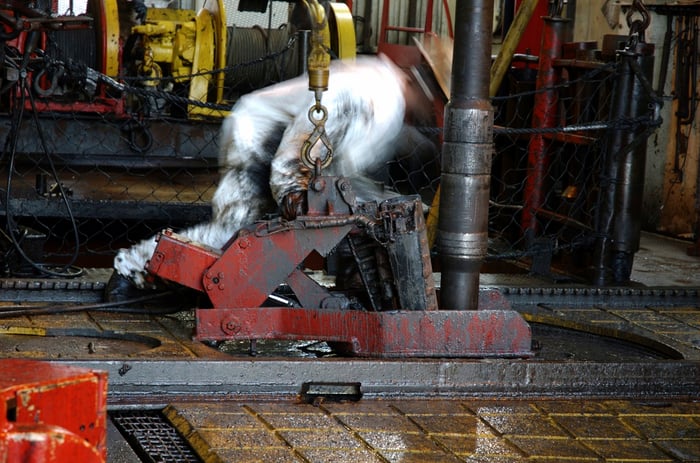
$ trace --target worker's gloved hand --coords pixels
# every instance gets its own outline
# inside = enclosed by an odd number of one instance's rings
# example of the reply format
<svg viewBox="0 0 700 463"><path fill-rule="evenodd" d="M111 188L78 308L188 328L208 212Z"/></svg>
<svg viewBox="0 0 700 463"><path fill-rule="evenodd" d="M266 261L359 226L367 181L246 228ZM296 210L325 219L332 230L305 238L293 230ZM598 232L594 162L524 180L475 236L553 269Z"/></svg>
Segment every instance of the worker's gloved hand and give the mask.
<svg viewBox="0 0 700 463"><path fill-rule="evenodd" d="M105 285L103 298L104 302L119 303L128 303L135 307L146 309L159 309L170 308L174 310L180 310L198 307L210 307L211 305L204 293L155 277L150 285L145 288L139 288L135 286L132 280L119 274L115 270Z"/></svg>
<svg viewBox="0 0 700 463"><path fill-rule="evenodd" d="M104 291L104 302L121 302L127 300L134 299L144 295L145 290L137 287L133 282L133 281L121 275L114 271L106 284Z"/></svg>
<svg viewBox="0 0 700 463"><path fill-rule="evenodd" d="M297 192L293 192L286 195L282 200L280 206L280 210L283 218L287 220L293 220L306 213L306 194L302 191Z"/></svg>

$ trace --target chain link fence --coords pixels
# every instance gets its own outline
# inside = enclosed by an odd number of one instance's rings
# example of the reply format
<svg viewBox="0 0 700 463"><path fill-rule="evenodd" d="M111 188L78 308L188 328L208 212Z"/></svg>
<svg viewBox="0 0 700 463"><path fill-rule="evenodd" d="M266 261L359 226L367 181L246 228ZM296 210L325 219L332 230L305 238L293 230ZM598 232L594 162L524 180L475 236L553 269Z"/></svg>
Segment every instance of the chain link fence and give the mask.
<svg viewBox="0 0 700 463"><path fill-rule="evenodd" d="M4 221L0 243L2 255L0 271L7 276L42 273L71 276L73 266L109 266L116 251L168 227L179 229L210 218L210 201L218 181L218 137L221 119L239 95L299 75L298 37L286 29L232 28L228 32L228 47L237 51L225 68L199 74L224 75L223 98L192 99L188 87L195 75L155 77L128 75L116 80L95 70L99 67L94 32L82 29L46 33L31 55L22 53L28 43L18 39L5 42L0 107L0 136L4 143L0 175L0 213ZM203 108L201 116L191 108Z"/></svg>
<svg viewBox="0 0 700 463"><path fill-rule="evenodd" d="M215 111L227 110L239 95L299 74L299 37L286 29L237 28L229 30L228 49L242 51L227 58L228 67L211 72L223 75L223 100L191 100L188 86L171 77L124 77L118 81L94 71L97 52L74 46L88 42L83 31L51 33L29 61L16 43L6 42L0 110L0 137L4 143L0 174L0 197L2 272L5 276L41 272L60 275L70 274L74 266L109 266L116 251L168 227L176 229L209 219L209 202L218 182L218 134L221 118L207 115L193 117L192 107ZM600 215L609 185L620 182L610 171L611 152L640 151L632 145L642 143L657 123L650 104L631 115L615 112L615 95L620 83L620 60L613 55L602 57L591 52L586 59L574 59L557 65L558 82L554 86L538 87L536 58L516 59L499 95L492 100L496 109L495 147L489 216L490 245L488 262L507 261L544 274L557 266L566 273L588 267L597 242L610 234L600 226ZM439 145L441 127L426 125L408 129L395 158L378 178L403 194L419 193L426 204L431 204L440 180ZM541 94L555 102L546 116L557 123L533 128L533 109L541 110ZM644 81L636 66L625 66L635 82ZM622 132L635 135L615 145L609 140ZM536 186L528 183L535 170L540 181ZM534 141L543 149L535 152Z"/></svg>
<svg viewBox="0 0 700 463"><path fill-rule="evenodd" d="M605 146L603 135L607 126L612 127L606 113L610 104L610 93L615 77L615 65L571 76L554 87L536 88L537 67L526 60L523 66L511 70L507 77L508 94L494 98L494 104L497 110L495 122L495 155L492 167L491 197L489 211L489 260L516 262L539 273L549 273L552 257L567 255L574 260L577 267L585 266L577 251L592 249L597 207ZM557 127L532 127L533 110L536 106L536 97L543 94L550 95L556 114ZM539 200L531 229L524 222L524 211L529 195L539 195ZM539 191L528 191L527 175L536 169L540 169L541 182L537 187Z"/></svg>
<svg viewBox="0 0 700 463"><path fill-rule="evenodd" d="M647 137L662 123L657 114L661 101L652 90L649 80L653 66L653 46L637 44L637 49L626 49L628 37L610 36L601 51L594 42L564 44L563 56L554 59L552 69L538 69L535 57L525 56L510 70L500 95L493 99L496 110L495 145L489 214L489 262L515 262L521 268L537 274L581 277L595 283L624 282L628 277L634 253L638 250ZM542 73L551 77L543 87ZM616 258L625 260L619 265L613 262Z"/></svg>

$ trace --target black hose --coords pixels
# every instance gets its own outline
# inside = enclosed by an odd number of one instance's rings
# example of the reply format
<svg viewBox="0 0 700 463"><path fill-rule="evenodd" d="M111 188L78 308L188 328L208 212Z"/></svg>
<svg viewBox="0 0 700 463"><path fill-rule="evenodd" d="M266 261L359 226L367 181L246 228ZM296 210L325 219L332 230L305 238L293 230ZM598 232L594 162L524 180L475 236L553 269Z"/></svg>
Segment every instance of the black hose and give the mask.
<svg viewBox="0 0 700 463"><path fill-rule="evenodd" d="M8 318L24 316L51 315L77 312L92 311L97 311L160 315L175 313L184 310L181 308L171 308L145 309L129 307L121 307L127 305L131 305L158 299L175 294L177 291L165 291L162 292L120 301L80 305L58 306L12 306L4 307L0 312L0 318Z"/></svg>
<svg viewBox="0 0 700 463"><path fill-rule="evenodd" d="M78 257L79 249L79 235L76 221L66 194L60 181L52 158L49 153L45 137L40 124L34 100L31 91L27 90L26 79L22 78L18 81L20 97L16 115L12 120L10 132L10 142L7 183L5 194L5 204L7 233L20 256L32 267L43 274L54 277L73 278L82 275L83 271L71 272L66 270L72 268ZM46 157L69 216L73 230L75 246L70 262L62 266L60 271L54 271L47 268L45 264L40 264L32 260L23 249L14 232L15 224L10 205L13 174L15 164L17 143L24 114L25 98L29 94L33 115L42 148Z"/></svg>

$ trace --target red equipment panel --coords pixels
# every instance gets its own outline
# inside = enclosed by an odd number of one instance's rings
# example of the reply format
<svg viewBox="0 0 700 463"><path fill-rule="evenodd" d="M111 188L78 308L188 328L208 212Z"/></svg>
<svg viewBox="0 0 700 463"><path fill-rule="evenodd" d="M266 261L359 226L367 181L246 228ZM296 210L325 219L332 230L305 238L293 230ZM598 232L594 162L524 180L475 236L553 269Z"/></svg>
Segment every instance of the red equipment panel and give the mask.
<svg viewBox="0 0 700 463"><path fill-rule="evenodd" d="M81 368L25 359L2 359L0 363L0 463L76 463L106 462L106 417L107 373Z"/></svg>

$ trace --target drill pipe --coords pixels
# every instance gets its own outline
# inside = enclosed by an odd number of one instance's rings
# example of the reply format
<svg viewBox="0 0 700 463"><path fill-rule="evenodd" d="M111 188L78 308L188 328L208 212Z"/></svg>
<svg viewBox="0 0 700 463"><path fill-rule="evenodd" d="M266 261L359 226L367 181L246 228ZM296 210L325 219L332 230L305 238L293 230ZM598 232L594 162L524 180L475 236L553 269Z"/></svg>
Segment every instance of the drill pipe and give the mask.
<svg viewBox="0 0 700 463"><path fill-rule="evenodd" d="M444 138L442 153L441 194L437 235L437 247L441 264L441 308L451 310L474 310L478 308L479 278L481 263L486 255L488 242L488 214L491 164L494 152L493 135L494 111L489 99L493 2L489 0L457 1L450 100L445 109Z"/></svg>

